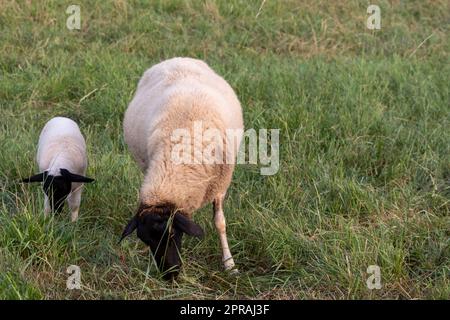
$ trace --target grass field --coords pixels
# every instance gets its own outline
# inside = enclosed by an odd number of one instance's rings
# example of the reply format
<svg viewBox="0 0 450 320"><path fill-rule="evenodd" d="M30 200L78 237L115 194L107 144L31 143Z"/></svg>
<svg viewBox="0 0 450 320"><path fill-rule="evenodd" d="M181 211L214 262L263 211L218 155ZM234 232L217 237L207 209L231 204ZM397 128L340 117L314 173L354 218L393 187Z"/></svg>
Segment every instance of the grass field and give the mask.
<svg viewBox="0 0 450 320"><path fill-rule="evenodd" d="M449 1L371 1L381 7L381 30L366 29L368 1L161 1L32 1L1 1L0 11L0 299L356 299L450 299L450 43L449 39L450 5ZM237 277L222 271L220 244L213 224L211 205L197 212L194 219L205 228L206 236L202 241L185 238L182 273L175 283L164 282L158 275L147 250L134 234L120 245L116 244L123 228L136 209L142 175L123 142L122 118L140 77L150 65L175 56L189 56L204 59L234 87L242 103L246 128L280 128L280 170L275 176L261 176L257 165L238 165L225 204L229 243L240 273ZM87 140L90 166L87 173L97 180L85 188L78 222L70 223L70 213L44 218L42 191L38 185L18 185L18 178L36 173L35 155L39 133L46 121L59 114L77 120ZM81 5L81 30L66 29L66 7L71 4ZM67 266L78 265L81 269L82 290L66 290ZM368 265L381 267L382 289L370 291L366 285Z"/></svg>

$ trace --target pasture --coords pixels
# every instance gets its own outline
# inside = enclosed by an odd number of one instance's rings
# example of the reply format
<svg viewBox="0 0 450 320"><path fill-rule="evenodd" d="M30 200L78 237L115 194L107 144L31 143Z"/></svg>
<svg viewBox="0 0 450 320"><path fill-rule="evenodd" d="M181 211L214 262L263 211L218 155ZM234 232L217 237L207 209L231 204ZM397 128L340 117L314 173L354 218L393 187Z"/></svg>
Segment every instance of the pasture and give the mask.
<svg viewBox="0 0 450 320"><path fill-rule="evenodd" d="M214 1L210 0L130 1L2 1L0 6L0 299L450 299L450 43L449 39L450 3L444 0L424 1L376 1L381 9L381 30L369 30L366 26L368 1ZM225 204L228 240L240 275L228 274L222 270L220 243L212 219L211 204L196 213L195 219L207 233L203 240L185 237L182 257L184 264L179 279L171 284L160 278L147 249L135 234L118 245L122 229L137 208L139 187L143 176L124 144L122 125L124 112L144 71L154 64L177 55L203 59L233 86L243 106L245 128L280 128L280 168L274 176L261 176L259 165L237 165ZM78 122L87 142L89 162L87 174L97 180L84 188L79 220L71 224L68 208L60 215L44 217L42 188L18 183L19 178L36 173L35 155L39 133L46 121L57 115L69 117ZM66 289L67 267L74 264L81 268L81 290ZM66 8L71 4L80 4L81 29L68 30ZM377 264L381 271L381 289L367 289L368 266Z"/></svg>

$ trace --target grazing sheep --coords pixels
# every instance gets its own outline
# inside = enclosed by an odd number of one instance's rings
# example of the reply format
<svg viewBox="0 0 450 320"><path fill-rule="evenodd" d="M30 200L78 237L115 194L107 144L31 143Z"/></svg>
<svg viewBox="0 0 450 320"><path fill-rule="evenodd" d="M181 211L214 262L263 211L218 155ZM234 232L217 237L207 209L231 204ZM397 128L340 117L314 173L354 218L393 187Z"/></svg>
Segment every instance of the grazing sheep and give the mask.
<svg viewBox="0 0 450 320"><path fill-rule="evenodd" d="M209 129L216 130L224 145L218 150L224 154L224 147L235 143L233 148L227 148L227 158L236 159L237 151L242 138L243 123L241 106L232 88L203 61L189 58L173 58L155 65L146 71L139 83L134 97L127 109L124 120L124 136L129 149L146 176L140 190L140 204L136 214L124 229L121 240L137 229L137 236L150 247L159 266L166 272L165 278L177 277L181 264L181 240L183 233L193 236L203 237L203 229L191 220L194 211L212 202L214 211L214 220L221 242L224 266L227 271L235 266L228 244L223 206L224 198L232 177L234 163L175 163L171 157L175 143L173 134L182 128L191 135L197 122L202 124L202 135ZM206 145L205 141L197 144L188 139L187 144L196 155L194 161L198 159L198 155ZM230 129L238 132L231 143L226 133Z"/></svg>
<svg viewBox="0 0 450 320"><path fill-rule="evenodd" d="M82 183L87 183L95 180L84 176L87 167L86 144L77 124L73 120L62 117L55 117L48 121L44 127L40 135L37 154L37 161L40 173L22 180L24 182L43 182L43 187L45 194L45 215L52 211L61 212L66 198L71 212L71 220L75 221L78 216L82 190Z"/></svg>

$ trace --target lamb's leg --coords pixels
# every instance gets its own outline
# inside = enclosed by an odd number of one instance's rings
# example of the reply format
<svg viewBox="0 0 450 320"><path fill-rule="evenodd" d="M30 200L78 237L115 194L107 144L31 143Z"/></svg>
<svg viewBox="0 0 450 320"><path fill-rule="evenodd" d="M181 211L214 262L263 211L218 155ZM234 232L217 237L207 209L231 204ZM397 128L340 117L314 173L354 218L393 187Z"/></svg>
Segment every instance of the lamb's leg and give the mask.
<svg viewBox="0 0 450 320"><path fill-rule="evenodd" d="M52 211L51 210L50 200L47 195L45 195L44 198L44 214L47 218L48 214Z"/></svg>
<svg viewBox="0 0 450 320"><path fill-rule="evenodd" d="M214 220L216 228L218 232L222 248L222 256L225 270L230 270L234 268L235 264L229 248L226 233L226 223L224 214L223 209L223 205L224 195L218 195L213 202L214 216Z"/></svg>
<svg viewBox="0 0 450 320"><path fill-rule="evenodd" d="M81 184L77 184L76 186L73 186L72 191L67 198L68 205L71 212L71 221L73 222L77 220L79 211L80 204L81 200L82 186Z"/></svg>

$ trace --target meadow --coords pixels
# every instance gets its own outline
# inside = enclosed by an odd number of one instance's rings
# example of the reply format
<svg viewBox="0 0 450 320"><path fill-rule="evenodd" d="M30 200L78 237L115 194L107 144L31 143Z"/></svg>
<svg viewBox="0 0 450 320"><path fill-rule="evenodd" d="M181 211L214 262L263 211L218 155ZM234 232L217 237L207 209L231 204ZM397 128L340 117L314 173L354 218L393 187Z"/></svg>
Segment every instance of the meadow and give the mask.
<svg viewBox="0 0 450 320"><path fill-rule="evenodd" d="M0 299L450 299L450 24L450 2L445 0L421 1L371 1L381 8L381 30L369 30L366 26L368 1L243 1L181 0L155 1L0 1ZM280 169L274 176L261 176L258 165L237 165L225 205L228 241L240 274L234 275L222 271L220 243L213 224L211 204L196 213L195 219L207 232L203 241L185 237L182 274L173 284L161 279L146 248L135 235L118 244L123 227L136 210L142 176L123 140L122 122L125 109L132 98L139 78L149 66L177 55L203 59L232 85L242 103L246 128L280 128ZM88 143L89 175L97 179L84 190L79 220L71 224L68 209L60 215L44 217L42 188L18 183L19 178L38 172L35 157L39 133L46 121L59 114L77 120ZM81 5L81 30L69 30L66 26L68 5ZM82 287L79 291L66 289L68 265L80 266ZM370 265L380 266L382 289L368 289L366 282Z"/></svg>

